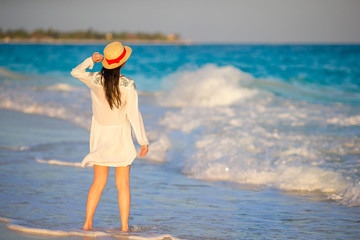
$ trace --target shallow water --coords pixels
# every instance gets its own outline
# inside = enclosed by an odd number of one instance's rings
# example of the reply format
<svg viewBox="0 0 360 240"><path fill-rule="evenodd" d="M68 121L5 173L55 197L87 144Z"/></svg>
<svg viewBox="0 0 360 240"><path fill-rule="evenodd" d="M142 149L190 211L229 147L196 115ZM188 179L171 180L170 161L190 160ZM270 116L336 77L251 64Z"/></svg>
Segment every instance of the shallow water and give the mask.
<svg viewBox="0 0 360 240"><path fill-rule="evenodd" d="M140 105L150 142L150 152L147 158L135 160L131 172L132 203L130 222L134 231L128 235L119 232L120 225L113 168L110 170L109 179L96 213L94 223L96 230L92 232L81 231L88 188L92 180L92 168L80 169L79 164L88 151L88 143L91 109L88 90L69 75L70 70L92 51L100 51L103 46L39 45L0 45L0 123L0 217L9 219L8 227L14 230L60 235L64 239L83 237L138 239L162 239L166 237L184 239L309 239L356 239L360 234L360 168L359 65L360 51L358 46L239 46L235 45L215 46L133 46L134 58L127 65L125 75L135 79L140 95ZM23 51L48 57L47 65L37 60L30 63L16 53ZM51 65L51 61L59 61L58 66ZM72 57L59 62L64 55Z"/></svg>
<svg viewBox="0 0 360 240"><path fill-rule="evenodd" d="M146 237L167 234L183 239L256 239L260 238L273 239L290 239L294 237L302 239L311 234L314 239L352 239L360 234L359 225L360 209L336 205L330 202L321 194L304 194L300 192L285 192L270 188L231 184L226 182L211 182L188 178L168 164L151 164L138 160L132 165L131 174L132 202L130 221L132 228L138 230L137 235ZM86 152L88 133L82 129L62 121L54 119L1 110L1 116L9 116L8 121L2 117L1 131L15 125L10 119L18 119L16 124L18 133L27 132L28 139L22 139L30 148L23 151L2 149L1 158L10 160L1 164L1 216L22 221L19 225L31 228L45 228L53 231L60 230L69 232L81 229L85 211L86 197L92 178L92 169L39 163L35 160L45 151L50 155L42 155L41 158L50 159L51 155L62 156L68 160L81 158L79 152ZM114 173L111 169L106 187L96 213L94 223L96 230L118 236L124 236L116 228L120 227L117 199L117 193L114 182ZM43 133L39 132L29 133L27 128L30 122L42 123ZM19 139L12 135L12 147L21 146L15 144ZM45 136L54 136L53 141ZM56 122L56 128L51 127ZM78 151L73 151L75 145ZM58 134L59 130L65 135ZM31 126L36 128L37 124Z"/></svg>

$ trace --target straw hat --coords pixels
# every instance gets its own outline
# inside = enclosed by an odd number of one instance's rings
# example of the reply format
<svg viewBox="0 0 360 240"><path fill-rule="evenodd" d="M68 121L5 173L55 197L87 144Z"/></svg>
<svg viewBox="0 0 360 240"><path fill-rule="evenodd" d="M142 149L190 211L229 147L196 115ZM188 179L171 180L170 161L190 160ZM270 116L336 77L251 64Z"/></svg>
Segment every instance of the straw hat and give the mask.
<svg viewBox="0 0 360 240"><path fill-rule="evenodd" d="M120 42L112 42L105 47L104 52L104 57L102 63L103 67L107 69L113 69L120 66L121 65L129 58L132 52L131 48L127 46L123 46Z"/></svg>

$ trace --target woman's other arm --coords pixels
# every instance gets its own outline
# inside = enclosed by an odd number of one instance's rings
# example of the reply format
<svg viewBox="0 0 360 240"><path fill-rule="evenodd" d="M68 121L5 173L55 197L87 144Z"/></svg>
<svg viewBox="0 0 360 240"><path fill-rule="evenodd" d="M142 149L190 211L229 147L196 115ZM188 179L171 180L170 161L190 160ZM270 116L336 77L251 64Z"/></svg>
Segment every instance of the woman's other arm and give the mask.
<svg viewBox="0 0 360 240"><path fill-rule="evenodd" d="M146 155L148 151L148 145L149 143L146 134L141 114L138 108L138 95L136 90L133 86L132 89L129 89L128 98L126 105L126 109L128 118L135 133L138 143L142 146L141 151L139 155L142 157L146 156Z"/></svg>

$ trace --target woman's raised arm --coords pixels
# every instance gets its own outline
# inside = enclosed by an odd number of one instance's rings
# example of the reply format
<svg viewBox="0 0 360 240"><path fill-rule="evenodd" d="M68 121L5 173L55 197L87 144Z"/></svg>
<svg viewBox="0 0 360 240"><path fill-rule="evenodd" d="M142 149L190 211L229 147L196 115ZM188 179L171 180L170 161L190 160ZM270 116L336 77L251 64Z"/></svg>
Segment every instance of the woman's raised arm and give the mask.
<svg viewBox="0 0 360 240"><path fill-rule="evenodd" d="M83 82L89 87L90 87L90 82L91 82L90 78L92 75L92 73L90 72L86 72L86 70L87 68L92 69L95 62L99 62L102 60L103 56L97 52L95 52L92 57L90 57L85 60L75 68L71 71L71 75L76 78L77 78Z"/></svg>

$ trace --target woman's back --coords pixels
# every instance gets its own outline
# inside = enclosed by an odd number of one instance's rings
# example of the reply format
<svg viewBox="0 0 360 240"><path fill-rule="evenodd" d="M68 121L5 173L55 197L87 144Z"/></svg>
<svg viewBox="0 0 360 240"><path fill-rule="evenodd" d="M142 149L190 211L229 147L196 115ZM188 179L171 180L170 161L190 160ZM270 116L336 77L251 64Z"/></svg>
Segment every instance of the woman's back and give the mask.
<svg viewBox="0 0 360 240"><path fill-rule="evenodd" d="M111 109L106 98L106 97L102 83L103 81L102 77L100 73L95 73L91 78L92 84L90 88L91 89L92 107L94 117L97 122L105 126L115 126L124 124L128 120L126 119L127 111L128 110L132 111L128 108L134 107L136 106L131 106L135 102L128 101L128 98L135 98L131 95L136 95L136 91L134 81L122 75L119 80L119 87L121 94L121 104L119 108L114 107ZM129 104L129 107L126 106Z"/></svg>
<svg viewBox="0 0 360 240"><path fill-rule="evenodd" d="M119 77L119 87L121 94L121 104L118 109L115 106L111 109L105 95L101 73L97 72L87 72L86 68L92 69L94 64L92 58L88 58L71 71L71 75L85 83L91 90L92 105L93 113L93 120L92 125L100 125L105 127L110 126L124 126L129 130L131 125L135 133L137 140L140 145L148 145L148 141L143 124L142 117L138 109L138 95L135 86L134 81L123 76ZM132 141L130 138L125 141Z"/></svg>

